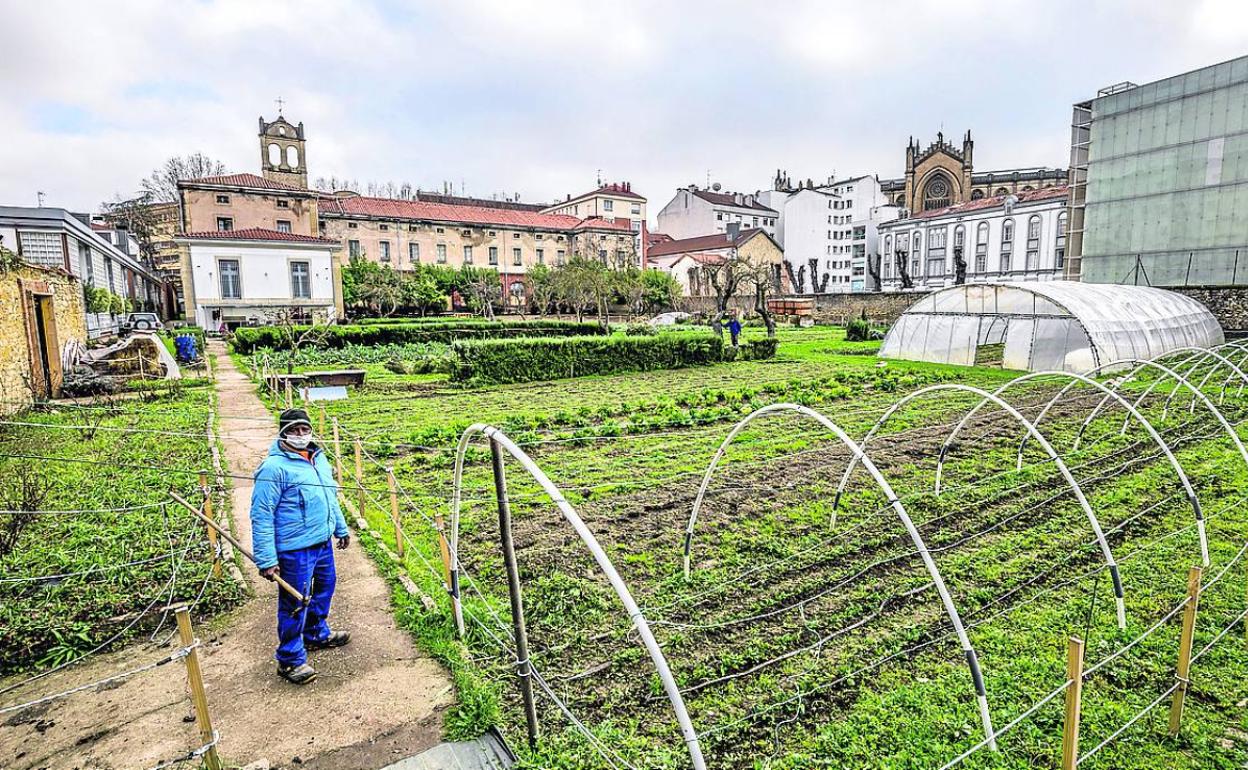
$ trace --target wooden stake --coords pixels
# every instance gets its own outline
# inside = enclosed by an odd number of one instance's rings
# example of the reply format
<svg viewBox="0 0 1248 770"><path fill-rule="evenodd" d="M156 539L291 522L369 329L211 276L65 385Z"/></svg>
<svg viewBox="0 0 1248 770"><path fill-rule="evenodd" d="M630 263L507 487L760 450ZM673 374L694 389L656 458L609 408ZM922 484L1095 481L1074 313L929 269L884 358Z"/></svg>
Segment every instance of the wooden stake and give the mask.
<svg viewBox="0 0 1248 770"><path fill-rule="evenodd" d="M394 529L397 555L403 560L405 553L405 546L400 521L396 479L392 467L387 467L387 477L389 490L391 510L391 516Z"/></svg>
<svg viewBox="0 0 1248 770"><path fill-rule="evenodd" d="M334 451L334 458L336 469L337 479L340 486L343 481L343 472L341 460L341 447L339 426L337 417L332 417L332 427Z"/></svg>
<svg viewBox="0 0 1248 770"><path fill-rule="evenodd" d="M365 518L365 509L366 501L363 477L363 462L362 445L360 440L357 436L354 440L355 474L357 490L357 513L361 518Z"/></svg>
<svg viewBox="0 0 1248 770"><path fill-rule="evenodd" d="M1177 735L1180 729L1186 693L1189 685L1190 665L1195 625L1201 585L1202 570L1199 566L1190 568L1188 579L1188 594L1184 611L1179 654L1176 673L1178 686L1173 695L1170 713L1169 732L1171 736Z"/></svg>
<svg viewBox="0 0 1248 770"><path fill-rule="evenodd" d="M441 557L444 573L444 579L446 587L450 590L451 586L451 563L449 545L446 537L443 517L440 511L435 510L435 524L438 534Z"/></svg>
<svg viewBox="0 0 1248 770"><path fill-rule="evenodd" d="M188 608L185 604L175 608L175 615L182 646L191 648L185 658L189 686L202 745L212 744L215 737L208 710L208 705L197 648L193 647L194 640ZM210 746L203 756L204 765L210 770L223 770L223 764L214 746Z"/></svg>
<svg viewBox="0 0 1248 770"><path fill-rule="evenodd" d="M1084 656L1084 641L1072 636L1068 643L1067 678L1070 683L1065 693L1065 711L1062 746L1061 770L1074 770L1078 760Z"/></svg>
<svg viewBox="0 0 1248 770"><path fill-rule="evenodd" d="M220 578L222 574L220 555L217 532L212 526L206 526L207 537L213 554L213 576ZM207 472L201 471L199 475L200 486L204 496L203 507L203 512L206 518L214 521L212 494L208 482Z"/></svg>
<svg viewBox="0 0 1248 770"><path fill-rule="evenodd" d="M286 408L293 408L294 400L293 402L292 384L289 377L284 381L285 387L285 396Z"/></svg>
<svg viewBox="0 0 1248 770"><path fill-rule="evenodd" d="M318 411L318 419L317 434L318 440L324 440L320 437L323 437L325 433L325 410L323 405L320 405Z"/></svg>

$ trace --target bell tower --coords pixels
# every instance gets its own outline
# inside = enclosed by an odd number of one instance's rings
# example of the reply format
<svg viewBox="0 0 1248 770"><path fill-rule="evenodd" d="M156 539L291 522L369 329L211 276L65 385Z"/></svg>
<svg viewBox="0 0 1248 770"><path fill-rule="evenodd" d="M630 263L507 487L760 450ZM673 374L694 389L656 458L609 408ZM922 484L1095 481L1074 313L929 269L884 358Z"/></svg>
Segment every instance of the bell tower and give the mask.
<svg viewBox="0 0 1248 770"><path fill-rule="evenodd" d="M259 139L262 175L267 180L293 186L302 189L307 189L307 174L304 127L302 121L296 126L287 121L281 113L279 108L279 115L274 121L268 122L261 116L259 120Z"/></svg>

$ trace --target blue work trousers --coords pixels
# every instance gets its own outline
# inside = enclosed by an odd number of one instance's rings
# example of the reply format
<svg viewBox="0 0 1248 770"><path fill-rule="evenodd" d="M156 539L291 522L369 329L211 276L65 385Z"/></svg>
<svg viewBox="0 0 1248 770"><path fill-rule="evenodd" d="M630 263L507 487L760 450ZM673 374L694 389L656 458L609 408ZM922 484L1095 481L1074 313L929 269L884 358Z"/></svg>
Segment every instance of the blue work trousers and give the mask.
<svg viewBox="0 0 1248 770"><path fill-rule="evenodd" d="M278 590L277 626L279 642L275 656L279 664L286 666L297 666L306 662L305 641L324 641L331 633L327 620L336 583L334 557L331 540L321 544L277 554L281 577L306 597L310 597L307 605L303 606L283 588Z"/></svg>

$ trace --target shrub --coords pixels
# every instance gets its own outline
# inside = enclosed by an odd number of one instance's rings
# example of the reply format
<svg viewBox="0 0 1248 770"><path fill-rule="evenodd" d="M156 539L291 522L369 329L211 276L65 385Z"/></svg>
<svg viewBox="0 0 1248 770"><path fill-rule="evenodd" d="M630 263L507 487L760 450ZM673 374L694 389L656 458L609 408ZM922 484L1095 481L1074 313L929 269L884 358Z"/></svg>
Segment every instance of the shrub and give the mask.
<svg viewBox="0 0 1248 770"><path fill-rule="evenodd" d="M528 321L463 322L453 320L444 322L325 326L323 338L313 343L305 342L303 347L338 348L350 345L373 345L438 342L447 343L462 339L490 339L502 337L550 337L601 334L601 327L591 322L553 321L544 320ZM288 347L289 335L286 329L274 326L241 328L235 331L232 343L235 352L250 353L261 347L282 351ZM308 327L296 326L293 331L296 336L303 333Z"/></svg>
<svg viewBox="0 0 1248 770"><path fill-rule="evenodd" d="M642 322L638 323L629 323L624 329L625 334L631 336L652 336L657 334L658 330L653 326L647 323Z"/></svg>
<svg viewBox="0 0 1248 770"><path fill-rule="evenodd" d="M871 331L869 323L864 319L851 319L847 325L845 339L848 341L865 341L869 339Z"/></svg>
<svg viewBox="0 0 1248 770"><path fill-rule="evenodd" d="M723 342L719 336L707 333L674 335L503 339L459 341L452 345L454 360L451 379L476 384L499 384L563 378L594 374L611 374L713 364L723 360Z"/></svg>

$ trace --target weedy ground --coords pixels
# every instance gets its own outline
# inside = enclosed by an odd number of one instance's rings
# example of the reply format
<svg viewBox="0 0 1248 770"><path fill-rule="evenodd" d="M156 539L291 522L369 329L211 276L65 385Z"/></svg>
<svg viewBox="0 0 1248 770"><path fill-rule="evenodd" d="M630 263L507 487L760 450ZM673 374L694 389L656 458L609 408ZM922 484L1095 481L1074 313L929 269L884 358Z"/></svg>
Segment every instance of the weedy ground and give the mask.
<svg viewBox="0 0 1248 770"><path fill-rule="evenodd" d="M172 602L198 600L197 610L212 613L241 599L241 590L230 580L207 581L211 563L203 529L188 513L167 503L170 488L195 501L201 498L196 470L212 468L206 431L212 387L196 380L183 387L151 391L135 399L38 409L0 420L0 521L8 528L16 517L28 518L6 555L0 556L0 675L47 668L65 663L111 639L119 644L172 626L162 609ZM22 507L38 508L32 515L21 511Z"/></svg>
<svg viewBox="0 0 1248 770"><path fill-rule="evenodd" d="M438 375L396 376L369 363L370 384L325 411L378 462L365 462L366 515L393 550L383 465L392 465L401 486L408 571L440 604L430 611L396 591L400 620L454 673L461 701L446 722L454 737L500 725L529 767L605 767L599 747L637 767L684 767L689 762L657 678L621 605L569 525L516 462L506 462L532 658L547 685L595 736L583 737L548 698L538 698L543 737L528 749L510 652L510 622L488 450L478 440L467 455L460 559L471 578L461 585L469 620L466 640L454 637L430 518L448 515L455 441L470 423L501 426L560 487L604 547L647 617L681 688L711 767L939 767L982 738L967 668L932 583L894 510L860 468L836 510L833 494L851 453L812 420L791 414L761 418L739 434L713 478L693 539L691 580L681 574L683 534L703 472L732 424L761 405L787 401L816 408L860 440L892 402L923 387L953 382L993 389L1016 374L999 370L877 361L874 343L846 343L839 329L783 330L776 360L475 390L453 387ZM1082 485L1123 571L1128 627L1117 629L1110 580L1087 517L1049 456L1030 441L1017 468L1021 425L997 409L984 409L949 449L941 495L932 492L936 462L950 425L978 401L975 395L939 389L898 412L870 444L871 454L915 522L946 581L982 663L993 719L1002 727L1063 682L1068 636L1084 637L1090 666L1137 638L1183 599L1188 568L1199 563L1194 513L1161 449L1116 406L1091 423L1074 449L1083 418L1100 397L1087 387L1074 390L1049 413L1041 427ZM1208 522L1211 562L1204 580L1224 574L1202 597L1195 648L1203 649L1245 609L1245 461L1208 410L1181 395L1164 410L1171 388L1163 384L1142 405L1193 480ZM1084 763L1103 768L1232 768L1248 762L1243 708L1248 658L1242 626L1235 626L1197 661L1181 735L1165 736L1166 703ZM1090 677L1084 693L1083 746L1091 750L1172 685L1179 623L1173 620ZM1001 753L979 752L965 766L1000 768L1054 766L1060 747L1060 696L1001 738ZM1063 383L1056 380L1018 386L1008 397L1032 418ZM1235 426L1245 417L1244 402L1232 387L1222 408ZM1124 384L1125 393L1140 394L1146 381ZM1217 400L1221 374L1206 391Z"/></svg>

